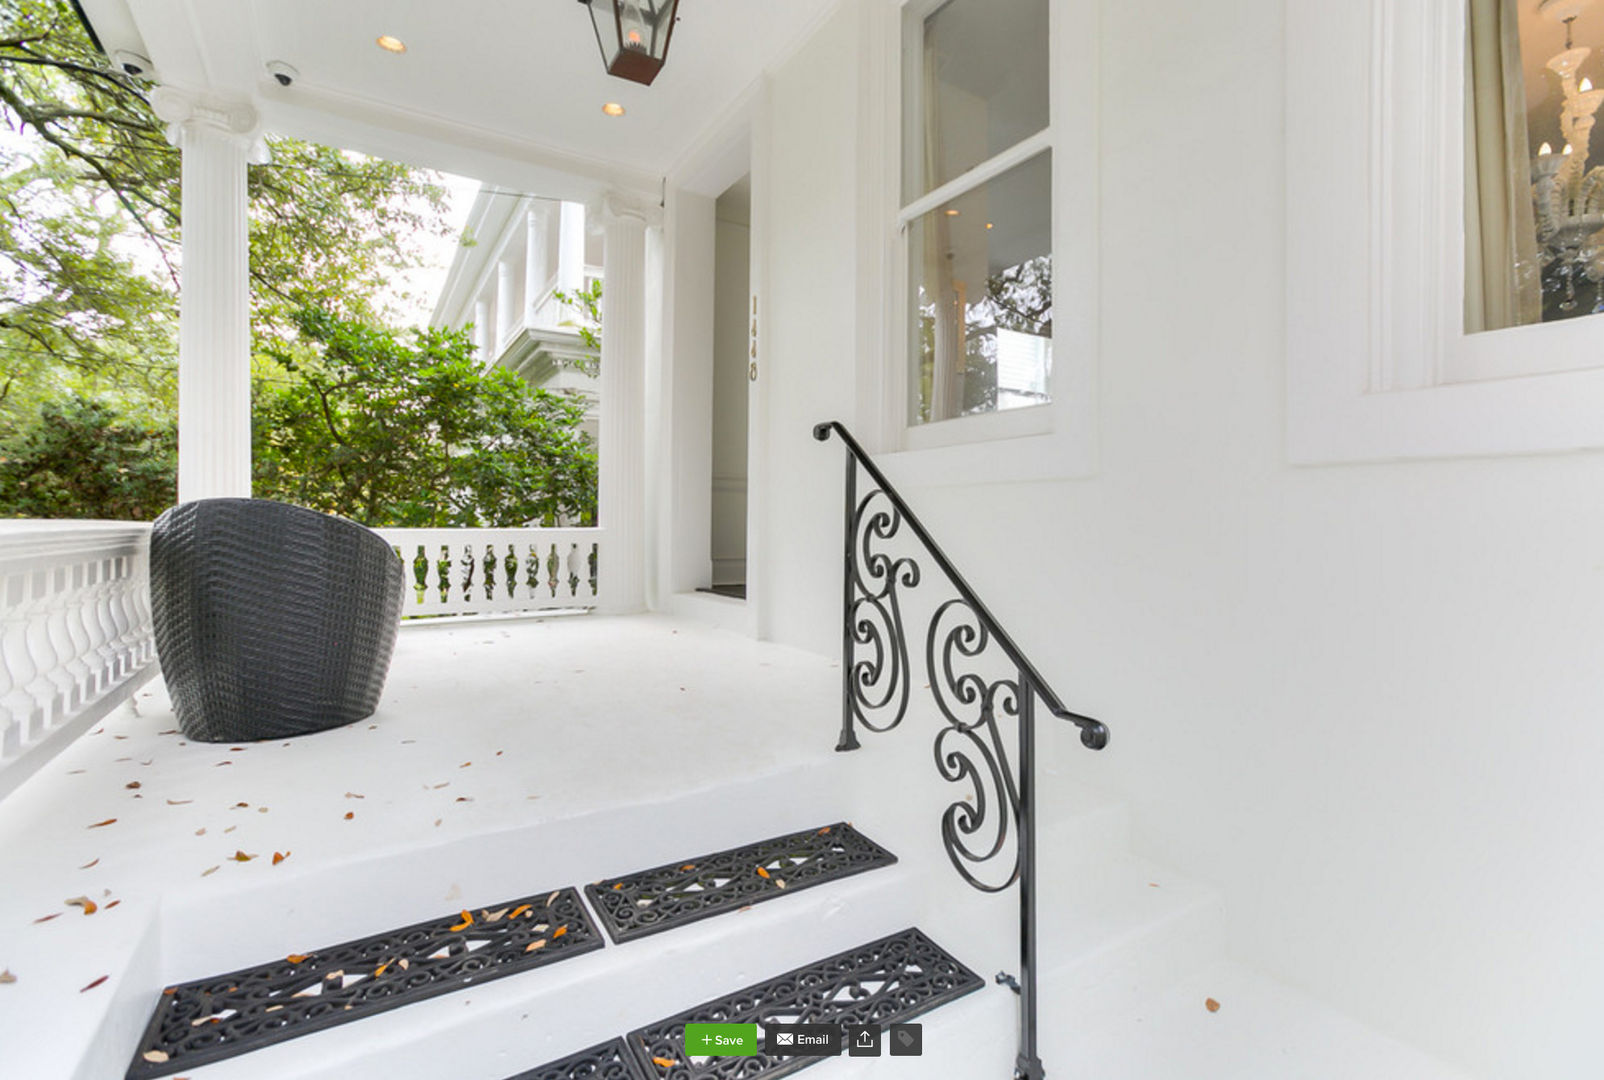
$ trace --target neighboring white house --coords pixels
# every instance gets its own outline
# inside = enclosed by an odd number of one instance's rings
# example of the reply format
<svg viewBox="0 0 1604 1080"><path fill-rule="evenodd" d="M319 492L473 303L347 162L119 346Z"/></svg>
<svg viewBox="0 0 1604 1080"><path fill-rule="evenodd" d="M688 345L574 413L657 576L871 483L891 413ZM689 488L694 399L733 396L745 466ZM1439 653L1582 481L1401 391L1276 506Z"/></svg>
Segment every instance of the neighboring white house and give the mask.
<svg viewBox="0 0 1604 1080"><path fill-rule="evenodd" d="M577 393L587 400L585 428L594 440L597 434L599 380L579 367L588 361L593 369L598 356L584 342L577 326L590 324L585 311L556 299L557 292L573 297L602 279L601 234L587 229L585 205L505 191L482 184L469 212L459 245L431 318L431 326L458 329L472 325L476 352L484 366L510 369L535 387Z"/></svg>

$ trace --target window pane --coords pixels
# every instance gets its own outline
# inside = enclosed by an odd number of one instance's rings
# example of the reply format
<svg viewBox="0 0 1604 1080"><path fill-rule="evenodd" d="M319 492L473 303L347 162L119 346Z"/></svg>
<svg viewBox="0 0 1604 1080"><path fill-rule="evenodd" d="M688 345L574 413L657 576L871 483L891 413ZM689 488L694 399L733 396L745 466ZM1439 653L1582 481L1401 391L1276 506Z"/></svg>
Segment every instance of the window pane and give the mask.
<svg viewBox="0 0 1604 1080"><path fill-rule="evenodd" d="M910 424L916 424L1046 403L1052 358L1051 155L1044 152L910 223L910 280L912 291Z"/></svg>
<svg viewBox="0 0 1604 1080"><path fill-rule="evenodd" d="M1593 127L1604 99L1604 5L1527 3L1520 0L1467 0L1466 215L1466 330L1472 332L1604 313L1604 168L1594 161L1604 147L1593 145Z"/></svg>
<svg viewBox="0 0 1604 1080"><path fill-rule="evenodd" d="M904 31L904 203L912 201L1048 126L1049 118L1048 0L949 0L934 10L916 0L908 5Z"/></svg>

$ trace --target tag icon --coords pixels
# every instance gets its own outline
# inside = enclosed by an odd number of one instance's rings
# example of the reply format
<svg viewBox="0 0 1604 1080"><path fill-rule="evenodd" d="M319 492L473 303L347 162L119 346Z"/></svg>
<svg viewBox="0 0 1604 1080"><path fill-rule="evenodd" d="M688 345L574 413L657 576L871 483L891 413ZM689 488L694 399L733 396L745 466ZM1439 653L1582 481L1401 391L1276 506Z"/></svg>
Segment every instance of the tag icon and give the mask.
<svg viewBox="0 0 1604 1080"><path fill-rule="evenodd" d="M922 1056L922 1024L892 1024L889 1029L890 1035L889 1052L891 1056Z"/></svg>

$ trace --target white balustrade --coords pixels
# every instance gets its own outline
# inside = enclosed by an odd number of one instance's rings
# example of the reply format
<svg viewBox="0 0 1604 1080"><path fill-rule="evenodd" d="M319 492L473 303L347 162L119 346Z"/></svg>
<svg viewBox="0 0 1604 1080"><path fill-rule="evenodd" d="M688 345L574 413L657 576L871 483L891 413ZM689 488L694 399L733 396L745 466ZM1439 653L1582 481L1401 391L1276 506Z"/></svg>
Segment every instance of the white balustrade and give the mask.
<svg viewBox="0 0 1604 1080"><path fill-rule="evenodd" d="M5 795L67 743L125 699L157 672L148 587L150 526L134 522L0 521L0 796Z"/></svg>
<svg viewBox="0 0 1604 1080"><path fill-rule="evenodd" d="M603 530L590 528L382 528L377 530L399 553L404 563L403 618L426 616L511 613L595 608L600 604L599 577Z"/></svg>

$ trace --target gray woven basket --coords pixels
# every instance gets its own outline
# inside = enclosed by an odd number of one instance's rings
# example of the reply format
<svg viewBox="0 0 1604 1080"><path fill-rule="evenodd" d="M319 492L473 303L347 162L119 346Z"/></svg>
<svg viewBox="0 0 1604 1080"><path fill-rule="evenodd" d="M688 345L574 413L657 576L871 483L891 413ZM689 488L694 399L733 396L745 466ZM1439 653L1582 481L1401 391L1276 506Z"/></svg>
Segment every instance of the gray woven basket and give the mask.
<svg viewBox="0 0 1604 1080"><path fill-rule="evenodd" d="M370 715L377 706L393 652L401 609L402 564L388 544L373 531L350 521L295 506L263 500L222 498L183 503L162 514L153 525L150 549L154 633L161 669L183 732L194 740L220 742L281 738L345 725Z"/></svg>

